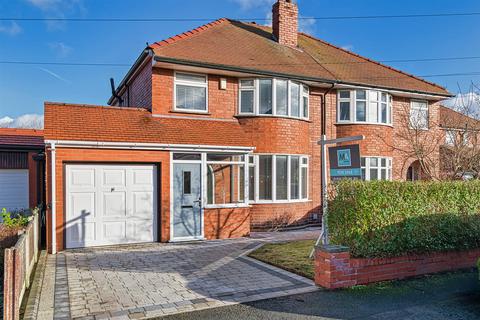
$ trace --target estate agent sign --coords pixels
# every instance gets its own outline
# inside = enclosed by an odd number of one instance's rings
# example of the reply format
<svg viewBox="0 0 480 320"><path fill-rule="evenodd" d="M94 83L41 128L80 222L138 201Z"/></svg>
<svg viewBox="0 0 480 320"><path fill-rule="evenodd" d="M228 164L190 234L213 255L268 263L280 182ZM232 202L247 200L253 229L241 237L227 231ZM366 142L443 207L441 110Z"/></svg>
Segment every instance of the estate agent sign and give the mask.
<svg viewBox="0 0 480 320"><path fill-rule="evenodd" d="M361 179L362 175L361 168L360 157L359 144L351 145L336 147L329 147L330 175L332 181L338 180L343 178L356 179Z"/></svg>

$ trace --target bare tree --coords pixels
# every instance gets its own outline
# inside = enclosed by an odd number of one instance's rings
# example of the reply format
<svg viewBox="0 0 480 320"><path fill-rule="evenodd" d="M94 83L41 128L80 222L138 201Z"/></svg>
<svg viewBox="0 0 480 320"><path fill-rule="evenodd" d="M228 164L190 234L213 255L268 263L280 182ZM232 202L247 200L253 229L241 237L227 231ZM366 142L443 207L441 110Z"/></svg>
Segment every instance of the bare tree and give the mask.
<svg viewBox="0 0 480 320"><path fill-rule="evenodd" d="M441 149L441 156L443 177L448 179L471 178L479 178L480 172L480 92L479 86L472 83L469 92L465 93L460 92L457 96L450 110L446 110L442 120L441 126L445 133L445 143Z"/></svg>

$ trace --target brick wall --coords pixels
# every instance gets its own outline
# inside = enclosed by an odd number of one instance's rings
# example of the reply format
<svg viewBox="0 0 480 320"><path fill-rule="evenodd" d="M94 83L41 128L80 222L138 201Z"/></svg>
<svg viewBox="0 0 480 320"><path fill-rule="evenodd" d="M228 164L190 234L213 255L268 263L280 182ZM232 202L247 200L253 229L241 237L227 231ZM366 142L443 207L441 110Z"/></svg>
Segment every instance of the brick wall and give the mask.
<svg viewBox="0 0 480 320"><path fill-rule="evenodd" d="M251 216L249 208L222 208L218 209L204 209L204 231L206 239L220 239L233 238L247 236L250 234L250 222Z"/></svg>
<svg viewBox="0 0 480 320"><path fill-rule="evenodd" d="M124 101L123 104L124 106L133 107L138 107L145 108L151 110L152 106L152 61L150 57L139 70L135 76L127 84L126 89L121 96Z"/></svg>
<svg viewBox="0 0 480 320"><path fill-rule="evenodd" d="M330 289L334 289L372 283L382 281L402 279L427 274L449 271L474 267L480 254L480 248L467 251L461 251L441 252L426 254L415 254L389 258L351 258L348 248L340 246L330 245L317 247L315 253L315 283L320 286Z"/></svg>

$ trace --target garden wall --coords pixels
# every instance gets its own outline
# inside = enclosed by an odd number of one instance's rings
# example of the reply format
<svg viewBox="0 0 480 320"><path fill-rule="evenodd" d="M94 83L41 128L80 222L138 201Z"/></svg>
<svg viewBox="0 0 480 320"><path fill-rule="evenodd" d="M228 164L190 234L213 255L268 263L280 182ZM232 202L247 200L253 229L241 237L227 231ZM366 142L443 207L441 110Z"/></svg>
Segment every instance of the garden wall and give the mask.
<svg viewBox="0 0 480 320"><path fill-rule="evenodd" d="M32 216L32 218L24 232L19 238L15 246L5 249L4 256L4 274L3 319L8 320L16 320L20 318L20 307L26 290L30 285L30 281L34 267L38 260L40 240L40 222L38 212Z"/></svg>
<svg viewBox="0 0 480 320"><path fill-rule="evenodd" d="M478 258L480 257L480 248L463 251L436 252L432 253L404 255L399 257L379 258L351 258L349 248L347 247L335 245L327 245L325 246L317 246L315 253L315 283L320 286L330 289L342 288L382 281L401 279L432 273L450 271L474 267Z"/></svg>

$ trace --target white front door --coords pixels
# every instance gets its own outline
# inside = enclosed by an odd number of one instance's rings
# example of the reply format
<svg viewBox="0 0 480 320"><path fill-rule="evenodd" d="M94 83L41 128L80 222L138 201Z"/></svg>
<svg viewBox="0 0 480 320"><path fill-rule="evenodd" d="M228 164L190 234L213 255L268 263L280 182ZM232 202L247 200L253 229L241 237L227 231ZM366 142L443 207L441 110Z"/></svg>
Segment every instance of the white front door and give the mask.
<svg viewBox="0 0 480 320"><path fill-rule="evenodd" d="M173 217L172 225L173 229L172 240L176 241L202 239L203 235L203 228L201 203L201 164L197 163L175 163L173 175Z"/></svg>
<svg viewBox="0 0 480 320"><path fill-rule="evenodd" d="M157 171L154 165L126 165L66 165L66 172L66 248L72 248L133 243L154 242L157 238Z"/></svg>
<svg viewBox="0 0 480 320"><path fill-rule="evenodd" d="M5 208L8 210L17 210L29 208L29 173L27 169L0 169L0 209Z"/></svg>

